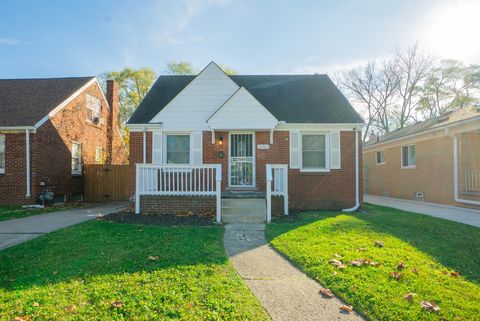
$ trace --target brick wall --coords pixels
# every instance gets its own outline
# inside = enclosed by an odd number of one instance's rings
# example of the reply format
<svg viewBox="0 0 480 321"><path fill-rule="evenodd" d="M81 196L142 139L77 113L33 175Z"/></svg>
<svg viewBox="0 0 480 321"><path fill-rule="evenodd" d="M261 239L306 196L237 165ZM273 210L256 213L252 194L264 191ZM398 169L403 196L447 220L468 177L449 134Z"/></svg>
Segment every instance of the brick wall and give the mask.
<svg viewBox="0 0 480 321"><path fill-rule="evenodd" d="M82 163L87 164L94 164L96 147L102 147L105 161L108 155L107 122L109 115L109 108L103 99L99 86L94 83L41 126L35 133L30 135L31 158L31 198L25 199L26 186L25 171L25 133L6 134L6 170L4 175L0 177L0 205L34 203L43 188L39 185L42 182L57 195L65 194L69 197L74 194L83 192L83 176L71 176L71 151L73 142L82 143ZM87 120L86 98L87 94L100 100L102 104L102 117L107 121L102 125L95 125ZM112 159L112 163L117 164L126 163L126 150L122 144ZM117 129L111 131L112 139L112 148L122 142ZM117 120L111 120L114 125L118 125Z"/></svg>
<svg viewBox="0 0 480 321"><path fill-rule="evenodd" d="M211 196L141 196L141 214L172 215L197 215L211 217L215 217L216 207L216 198Z"/></svg>
<svg viewBox="0 0 480 321"><path fill-rule="evenodd" d="M447 136L443 136L417 142L413 142L416 146L416 167L411 169L405 169L401 168L401 146L406 144L398 144L384 148L379 148L375 150L368 150L364 154L364 165L366 168L366 189L367 194L381 195L405 199L414 199L414 192L424 192L425 201L447 204L454 204L453 185L453 139ZM385 164L381 165L376 165L375 160L375 151L377 150L383 150L385 157Z"/></svg>
<svg viewBox="0 0 480 321"><path fill-rule="evenodd" d="M354 132L341 132L341 151L342 165L340 170L332 170L328 173L303 173L295 169L289 169L289 208L294 209L339 209L353 206L355 199L355 147ZM265 172L266 164L289 164L289 131L274 131L274 142L268 150L256 150L256 191L265 192ZM211 144L211 132L205 131L203 135L203 162L210 164L222 164L222 191L227 190L228 182L228 148L229 144L227 132L215 132L216 139L215 144ZM142 162L143 138L143 132L131 132L130 137L130 162L131 166L129 184L130 195L134 195L135 171L135 163ZM270 139L270 132L256 132L256 144L268 144ZM147 150L147 162L151 162L151 133L148 133ZM223 139L223 145L219 147L218 140L221 135ZM360 159L361 165L361 135L359 135ZM360 180L360 201L362 198L362 189ZM219 157L219 152L223 152L223 158Z"/></svg>

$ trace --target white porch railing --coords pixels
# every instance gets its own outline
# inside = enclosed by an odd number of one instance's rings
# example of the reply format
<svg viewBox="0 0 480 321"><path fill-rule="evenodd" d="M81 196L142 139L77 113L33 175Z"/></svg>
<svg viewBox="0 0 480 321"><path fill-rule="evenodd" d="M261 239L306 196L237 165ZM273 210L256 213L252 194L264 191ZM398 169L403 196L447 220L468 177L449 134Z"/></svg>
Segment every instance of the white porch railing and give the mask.
<svg viewBox="0 0 480 321"><path fill-rule="evenodd" d="M272 196L283 196L284 200L284 214L288 216L288 165L278 164L266 164L266 191L267 213L267 223L271 222L271 204Z"/></svg>
<svg viewBox="0 0 480 321"><path fill-rule="evenodd" d="M140 214L140 195L147 195L184 196L216 196L216 221L221 222L221 185L222 175L221 164L184 165L162 164L148 164L136 163L136 195L135 210L136 214Z"/></svg>
<svg viewBox="0 0 480 321"><path fill-rule="evenodd" d="M472 170L468 171L464 171L464 177L463 188L464 192L469 193L480 193L480 170L474 171L475 170Z"/></svg>

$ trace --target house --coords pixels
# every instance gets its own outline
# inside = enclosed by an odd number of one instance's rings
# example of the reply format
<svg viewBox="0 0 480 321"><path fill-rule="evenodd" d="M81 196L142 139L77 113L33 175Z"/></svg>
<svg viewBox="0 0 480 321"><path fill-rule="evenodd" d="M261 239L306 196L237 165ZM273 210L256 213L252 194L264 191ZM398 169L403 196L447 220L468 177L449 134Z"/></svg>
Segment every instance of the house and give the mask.
<svg viewBox="0 0 480 321"><path fill-rule="evenodd" d="M480 107L468 107L394 131L378 139L372 138L364 145L363 154L365 182L364 189L366 193L371 194L413 200L422 200L435 203L465 205L480 205Z"/></svg>
<svg viewBox="0 0 480 321"><path fill-rule="evenodd" d="M260 215L254 219L270 220L271 214L287 214L289 209L337 209L358 207L362 192L359 182L361 155L361 141L358 134L363 125L363 120L326 75L226 75L213 61L196 76L160 76L127 123L130 133L131 193L136 195L136 212L170 214L188 212L216 216L217 221L226 221L236 215Z"/></svg>
<svg viewBox="0 0 480 321"><path fill-rule="evenodd" d="M17 204L33 204L44 191L54 192L55 201L61 201L81 198L83 190L82 166L86 164L105 163L121 164L127 161L126 149L118 129L118 91L116 83L108 81L107 97L104 96L96 77L77 77L73 78L30 79L8 79L0 80L0 152L0 205Z"/></svg>

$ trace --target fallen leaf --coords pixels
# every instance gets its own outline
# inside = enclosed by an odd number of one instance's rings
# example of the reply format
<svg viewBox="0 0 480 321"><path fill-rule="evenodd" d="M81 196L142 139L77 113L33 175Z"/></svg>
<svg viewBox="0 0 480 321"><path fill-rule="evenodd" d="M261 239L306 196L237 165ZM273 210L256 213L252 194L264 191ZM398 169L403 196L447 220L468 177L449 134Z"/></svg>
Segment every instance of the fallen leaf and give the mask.
<svg viewBox="0 0 480 321"><path fill-rule="evenodd" d="M363 247L358 250L362 251L366 251L366 249L367 248Z"/></svg>
<svg viewBox="0 0 480 321"><path fill-rule="evenodd" d="M10 320L13 321L26 321L30 320L30 317L28 316L18 316Z"/></svg>
<svg viewBox="0 0 480 321"><path fill-rule="evenodd" d="M434 312L438 312L440 309L434 302L422 301L420 303L421 308L425 309L425 310Z"/></svg>
<svg viewBox="0 0 480 321"><path fill-rule="evenodd" d="M357 266L359 267L363 265L364 261L362 260L352 260L354 261L350 261L350 265L353 266Z"/></svg>
<svg viewBox="0 0 480 321"><path fill-rule="evenodd" d="M334 277L335 276L339 273L335 271L333 273Z"/></svg>
<svg viewBox="0 0 480 321"><path fill-rule="evenodd" d="M450 276L454 277L458 277L459 276L459 272L453 271L451 273L450 271Z"/></svg>
<svg viewBox="0 0 480 321"><path fill-rule="evenodd" d="M349 313L353 312L353 308L352 306L342 305L339 308L340 310L344 312Z"/></svg>
<svg viewBox="0 0 480 321"><path fill-rule="evenodd" d="M342 256L336 253L333 255L335 258L342 259Z"/></svg>
<svg viewBox="0 0 480 321"><path fill-rule="evenodd" d="M382 241L377 241L379 240L375 241L375 246L382 248L384 247L384 242Z"/></svg>
<svg viewBox="0 0 480 321"><path fill-rule="evenodd" d="M123 306L125 304L121 301L114 301L110 304L114 307L119 308Z"/></svg>
<svg viewBox="0 0 480 321"><path fill-rule="evenodd" d="M65 308L65 310L66 312L71 313L75 311L77 307L73 304L70 305Z"/></svg>
<svg viewBox="0 0 480 321"><path fill-rule="evenodd" d="M393 271L395 272L391 272L390 275L397 280L401 279L403 276L403 274L399 272Z"/></svg>
<svg viewBox="0 0 480 321"><path fill-rule="evenodd" d="M403 299L408 301L411 302L413 301L414 296L416 296L416 294L414 293L410 293L406 294L403 298Z"/></svg>
<svg viewBox="0 0 480 321"><path fill-rule="evenodd" d="M159 256L148 256L148 260L155 261L159 260Z"/></svg>
<svg viewBox="0 0 480 321"><path fill-rule="evenodd" d="M397 264L397 269L403 270L402 269L406 268L406 267L405 263L401 262Z"/></svg>
<svg viewBox="0 0 480 321"><path fill-rule="evenodd" d="M412 272L417 274L418 272L419 271L415 268L412 268L411 271Z"/></svg>
<svg viewBox="0 0 480 321"><path fill-rule="evenodd" d="M334 297L334 295L331 291L330 289L326 288L322 288L319 290L319 294L320 294L325 297L330 298Z"/></svg>
<svg viewBox="0 0 480 321"><path fill-rule="evenodd" d="M31 305L34 307L38 307L41 305L37 302L35 302Z"/></svg>
<svg viewBox="0 0 480 321"><path fill-rule="evenodd" d="M339 269L345 269L347 267L345 263L344 265L343 263L339 265L336 267Z"/></svg>
<svg viewBox="0 0 480 321"><path fill-rule="evenodd" d="M344 264L340 261L335 259L330 259L329 262L330 264L337 267L342 264Z"/></svg>

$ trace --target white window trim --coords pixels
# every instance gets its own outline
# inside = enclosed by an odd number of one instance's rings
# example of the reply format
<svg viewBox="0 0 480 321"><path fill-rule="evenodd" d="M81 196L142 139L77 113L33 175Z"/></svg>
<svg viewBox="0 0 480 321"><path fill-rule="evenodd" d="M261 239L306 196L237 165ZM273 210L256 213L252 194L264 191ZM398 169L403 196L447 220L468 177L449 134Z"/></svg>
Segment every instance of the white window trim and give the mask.
<svg viewBox="0 0 480 321"><path fill-rule="evenodd" d="M168 132L163 132L163 136L162 139L163 143L162 150L162 162L163 164L167 164L167 136L172 135L178 135L189 136L190 140L189 145L189 163L187 164L172 164L171 162L171 165L188 165L192 164L193 154L193 150L192 146L191 141L192 132L181 131L177 132L173 131L166 131Z"/></svg>
<svg viewBox="0 0 480 321"><path fill-rule="evenodd" d="M102 105L101 100L96 97L86 94L86 109L91 111L94 117L97 112L95 109L90 106L89 101L98 101L100 109L99 108L98 115L95 117L98 118L98 123L95 125L100 125L102 113ZM90 119L88 116L86 120L93 124L95 124L93 121L93 119Z"/></svg>
<svg viewBox="0 0 480 321"><path fill-rule="evenodd" d="M378 150L380 151L375 151L375 161L376 165L384 165L386 164L385 157L385 151L383 150ZM383 153L383 162L379 163L378 164L378 160L377 153L381 153L379 152Z"/></svg>
<svg viewBox="0 0 480 321"><path fill-rule="evenodd" d="M80 170L73 170L73 167L71 170L71 174L75 176L79 176L83 174L83 164L82 160L83 148L82 144L78 142L72 142L71 145L71 162L73 159L73 145L75 144L80 146L80 161L79 159L80 166Z"/></svg>
<svg viewBox="0 0 480 321"><path fill-rule="evenodd" d="M414 169L416 168L416 164L415 165L411 165L405 166L403 164L403 148L405 147L416 146L415 144L407 144L409 145L404 145L400 147L400 153L401 157L400 158L401 164L401 168L404 169ZM416 159L415 158L415 163L416 163ZM416 150L416 147L415 148Z"/></svg>
<svg viewBox="0 0 480 321"><path fill-rule="evenodd" d="M330 163L330 153L331 155L330 146L330 131L300 131L300 143L299 150L300 172L331 172ZM303 168L303 135L325 135L325 159L326 157L325 164L325 168Z"/></svg>
<svg viewBox="0 0 480 321"><path fill-rule="evenodd" d="M2 169L0 166L0 174L5 174L6 160L6 135L4 134L0 134L1 137L3 137L4 145L4 153L5 161L4 166Z"/></svg>

